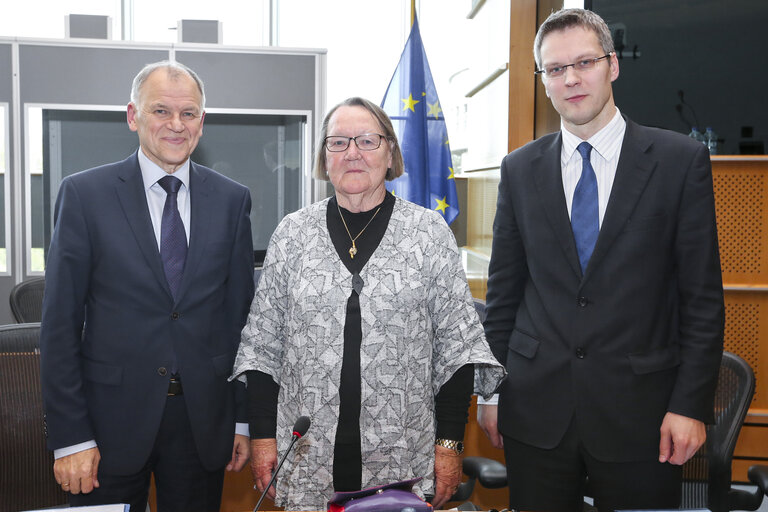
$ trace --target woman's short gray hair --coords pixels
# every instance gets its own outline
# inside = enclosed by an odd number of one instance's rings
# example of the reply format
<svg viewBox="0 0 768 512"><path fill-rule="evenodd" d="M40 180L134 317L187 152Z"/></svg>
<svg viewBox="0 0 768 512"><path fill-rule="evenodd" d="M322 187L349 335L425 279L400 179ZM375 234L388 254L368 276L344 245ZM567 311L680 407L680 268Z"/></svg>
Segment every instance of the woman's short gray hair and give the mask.
<svg viewBox="0 0 768 512"><path fill-rule="evenodd" d="M325 139L328 135L328 126L331 118L338 108L345 106L361 107L370 112L380 125L382 133L390 144L392 160L392 166L388 168L385 177L388 182L404 174L404 164L401 150L391 120L381 107L364 98L356 97L351 97L334 106L326 115L322 124L319 136L316 143L314 158L313 177L317 179L328 181L325 153Z"/></svg>
<svg viewBox="0 0 768 512"><path fill-rule="evenodd" d="M200 111L203 112L205 108L205 95L203 82L197 74L192 69L181 63L174 61L165 60L145 65L135 77L132 84L130 99L132 103L138 107L141 89L148 78L153 72L159 69L165 69L171 78L176 78L182 74L186 74L193 79L197 86L201 96Z"/></svg>

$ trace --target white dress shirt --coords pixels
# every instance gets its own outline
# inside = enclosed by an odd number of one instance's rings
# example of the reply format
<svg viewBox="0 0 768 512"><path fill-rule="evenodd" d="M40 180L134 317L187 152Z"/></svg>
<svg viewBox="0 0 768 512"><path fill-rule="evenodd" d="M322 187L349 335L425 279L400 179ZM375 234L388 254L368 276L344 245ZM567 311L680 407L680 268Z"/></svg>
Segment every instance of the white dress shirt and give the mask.
<svg viewBox="0 0 768 512"><path fill-rule="evenodd" d="M151 219L159 250L160 250L162 216L167 194L158 181L169 174L153 162L144 154L142 149L138 151L138 158ZM177 194L177 206L184 225L188 243L189 244L190 211L189 190L190 161L188 160L171 175L181 180L182 184Z"/></svg>
<svg viewBox="0 0 768 512"><path fill-rule="evenodd" d="M601 227L615 177L624 136L626 129L626 122L616 107L616 113L609 123L586 141L593 147L589 158L596 175L598 191L599 223ZM576 148L583 140L571 133L561 124L562 139L561 160L562 179L569 217L571 216L573 196L582 172L582 159Z"/></svg>

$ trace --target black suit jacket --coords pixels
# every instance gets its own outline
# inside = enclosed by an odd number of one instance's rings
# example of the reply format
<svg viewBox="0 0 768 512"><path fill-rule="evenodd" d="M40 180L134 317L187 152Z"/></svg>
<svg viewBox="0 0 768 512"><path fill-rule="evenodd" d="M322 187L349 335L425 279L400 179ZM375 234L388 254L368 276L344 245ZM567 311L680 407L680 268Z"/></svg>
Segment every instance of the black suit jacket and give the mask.
<svg viewBox="0 0 768 512"><path fill-rule="evenodd" d="M542 137L505 157L502 164L488 284L486 334L494 354L507 367L508 377L500 388L499 429L505 435L537 447L552 448L558 444L573 417L588 451L602 460L650 460L658 458L659 428L667 411L710 422L713 418L713 400L722 348L724 309L710 160L705 146L673 132L643 127L628 120L613 188L596 245L586 271L582 274L565 201L560 160L562 139L559 132Z"/></svg>
<svg viewBox="0 0 768 512"><path fill-rule="evenodd" d="M41 369L49 448L56 449L96 439L102 458L100 467L113 474L136 473L146 462L158 430L166 401L172 356L175 351L184 388L184 396L201 462L209 469L220 469L230 460L235 428L235 396L237 384L227 382L253 294L253 254L249 215L251 203L248 189L205 167L190 163L190 236L186 265L177 300L173 299L166 280L150 216L136 152L126 160L72 175L62 182L55 209L55 227L48 256L41 333Z"/></svg>

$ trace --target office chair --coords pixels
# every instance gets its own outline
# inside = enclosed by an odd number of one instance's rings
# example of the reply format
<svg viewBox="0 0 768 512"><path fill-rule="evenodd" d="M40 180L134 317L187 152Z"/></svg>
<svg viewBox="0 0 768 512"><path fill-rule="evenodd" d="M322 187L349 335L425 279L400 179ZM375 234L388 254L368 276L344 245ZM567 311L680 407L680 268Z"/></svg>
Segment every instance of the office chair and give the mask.
<svg viewBox="0 0 768 512"><path fill-rule="evenodd" d="M42 305L45 282L45 277L29 279L15 285L11 291L9 299L11 311L17 323L41 322L42 312Z"/></svg>
<svg viewBox="0 0 768 512"><path fill-rule="evenodd" d="M750 468L749 475L751 481L759 486L755 493L731 488L731 472L732 458L737 439L755 390L755 377L751 368L740 356L727 352L723 352L715 398L715 424L707 426L707 442L683 467L683 489L682 508L708 508L713 512L723 512L733 510L758 510L768 489L764 482L760 483L762 470L758 467ZM768 472L761 478L768 481Z"/></svg>
<svg viewBox="0 0 768 512"><path fill-rule="evenodd" d="M768 492L768 466L758 465L750 467L748 474L749 481L758 486L754 492L731 488L731 462L737 439L754 393L755 377L751 368L740 356L723 351L714 405L715 423L707 426L707 442L683 467L682 500L681 509L708 509L713 512L724 512L734 510L757 511ZM495 460L479 457L466 457L463 464L463 472L468 477L462 496L469 497L476 482L489 489L503 488L507 485L506 467ZM459 508L463 510L476 510L470 504Z"/></svg>
<svg viewBox="0 0 768 512"><path fill-rule="evenodd" d="M0 494L0 511L20 511L67 504L67 496L56 483L53 473L53 455L46 448L40 383L39 348L40 323L0 326L0 406Z"/></svg>

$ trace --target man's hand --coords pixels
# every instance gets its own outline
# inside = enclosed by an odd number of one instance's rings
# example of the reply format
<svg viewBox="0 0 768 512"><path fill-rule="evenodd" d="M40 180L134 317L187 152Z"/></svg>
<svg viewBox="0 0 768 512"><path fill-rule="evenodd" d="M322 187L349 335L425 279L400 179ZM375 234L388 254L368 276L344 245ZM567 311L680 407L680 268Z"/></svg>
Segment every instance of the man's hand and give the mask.
<svg viewBox="0 0 768 512"><path fill-rule="evenodd" d="M498 405L478 405L477 410L477 420L479 425L483 431L488 437L491 443L495 448L502 449L503 447L503 440L501 435L498 430L497 422L498 416Z"/></svg>
<svg viewBox="0 0 768 512"><path fill-rule="evenodd" d="M93 447L55 460L54 465L54 472L56 481L64 491L72 494L89 493L95 488L99 488L99 483L97 477L98 467L100 460L100 453L97 447Z"/></svg>
<svg viewBox="0 0 768 512"><path fill-rule="evenodd" d="M277 443L275 438L270 438L266 439L253 439L250 441L251 461L251 467L256 487L261 492L263 492L270 480L277 465L278 454L277 451ZM274 501L275 495L275 488L274 485L268 490L267 496Z"/></svg>
<svg viewBox="0 0 768 512"><path fill-rule="evenodd" d="M706 440L706 432L704 423L695 419L673 413L667 412L664 418L660 429L661 435L659 450L659 463L668 462L675 465L682 465L691 458Z"/></svg>
<svg viewBox="0 0 768 512"><path fill-rule="evenodd" d="M235 433L231 460L226 467L226 471L235 471L240 472L250 457L250 439L246 436Z"/></svg>
<svg viewBox="0 0 768 512"><path fill-rule="evenodd" d="M461 482L462 468L462 459L454 450L440 446L435 446L435 462L434 466L435 480L435 493L432 503L434 510L440 509L450 498L455 492Z"/></svg>

